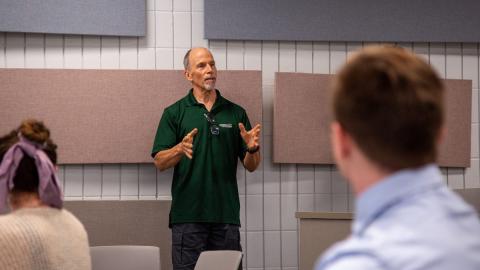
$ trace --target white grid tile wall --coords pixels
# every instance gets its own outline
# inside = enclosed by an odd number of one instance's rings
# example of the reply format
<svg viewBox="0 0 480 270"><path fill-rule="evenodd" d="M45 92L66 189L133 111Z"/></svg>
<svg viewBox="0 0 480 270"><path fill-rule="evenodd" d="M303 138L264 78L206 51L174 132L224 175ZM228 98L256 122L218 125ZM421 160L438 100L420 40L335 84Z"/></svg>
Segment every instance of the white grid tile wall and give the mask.
<svg viewBox="0 0 480 270"><path fill-rule="evenodd" d="M183 69L183 56L187 49L193 46L208 46L213 53L219 69L240 70L262 70L263 96L263 139L262 144L263 162L256 172L247 174L241 165L238 170L238 182L241 202L242 242L245 251L244 266L249 269L298 269L298 225L293 213L297 211L353 211L354 200L347 183L334 166L295 164L273 164L271 160L272 144L272 124L274 72L279 71L286 72L329 73L334 74L352 52L370 43L352 42L289 42L263 41L208 41L203 38L203 0L147 0L147 36L142 38L130 38L6 33L0 33L0 68L63 68L100 69ZM159 172L150 164L60 165L60 173L67 199L93 200L98 199L132 200L143 199L169 199L172 171ZM466 169L442 168L445 180L451 188L459 189L480 187L479 134L479 44L403 43L399 46L407 48L424 57L444 78L461 79L471 79L473 83L472 116L471 167Z"/></svg>

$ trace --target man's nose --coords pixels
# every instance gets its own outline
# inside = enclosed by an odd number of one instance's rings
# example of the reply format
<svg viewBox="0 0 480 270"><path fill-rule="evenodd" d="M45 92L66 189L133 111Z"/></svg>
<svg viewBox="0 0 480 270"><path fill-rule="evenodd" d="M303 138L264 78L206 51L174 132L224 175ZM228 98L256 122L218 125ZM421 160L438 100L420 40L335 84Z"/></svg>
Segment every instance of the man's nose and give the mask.
<svg viewBox="0 0 480 270"><path fill-rule="evenodd" d="M208 64L207 65L207 72L212 73L213 71L213 66Z"/></svg>

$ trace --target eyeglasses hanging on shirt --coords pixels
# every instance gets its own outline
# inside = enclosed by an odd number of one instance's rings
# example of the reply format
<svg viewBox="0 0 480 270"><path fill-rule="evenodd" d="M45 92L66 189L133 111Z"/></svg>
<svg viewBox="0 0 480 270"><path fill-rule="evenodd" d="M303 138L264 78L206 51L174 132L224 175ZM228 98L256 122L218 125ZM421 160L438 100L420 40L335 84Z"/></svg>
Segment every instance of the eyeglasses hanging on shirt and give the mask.
<svg viewBox="0 0 480 270"><path fill-rule="evenodd" d="M204 113L204 115L207 120L210 124L210 131L212 135L219 135L220 131L220 129L215 120L213 117L213 116L210 112L208 113Z"/></svg>

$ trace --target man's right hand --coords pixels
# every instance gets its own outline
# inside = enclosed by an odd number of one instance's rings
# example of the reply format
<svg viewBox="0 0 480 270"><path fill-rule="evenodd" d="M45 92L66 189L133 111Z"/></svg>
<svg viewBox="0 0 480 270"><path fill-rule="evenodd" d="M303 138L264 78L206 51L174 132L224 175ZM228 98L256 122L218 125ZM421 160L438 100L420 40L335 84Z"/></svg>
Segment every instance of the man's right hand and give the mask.
<svg viewBox="0 0 480 270"><path fill-rule="evenodd" d="M193 140L194 136L198 133L198 129L196 128L195 128L185 136L182 141L179 145L180 147L180 151L190 159L192 159L193 153Z"/></svg>

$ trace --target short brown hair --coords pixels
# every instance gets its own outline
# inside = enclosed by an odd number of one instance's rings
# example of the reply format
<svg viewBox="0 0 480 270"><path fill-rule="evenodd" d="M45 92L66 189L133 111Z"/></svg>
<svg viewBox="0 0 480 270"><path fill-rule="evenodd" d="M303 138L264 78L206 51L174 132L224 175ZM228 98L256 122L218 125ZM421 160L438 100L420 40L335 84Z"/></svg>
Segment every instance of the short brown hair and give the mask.
<svg viewBox="0 0 480 270"><path fill-rule="evenodd" d="M335 119L353 138L364 154L370 159L382 167L391 170L397 170L405 168L416 167L436 161L437 152L437 142L444 121L443 84L436 72L423 60L411 53L401 48L390 46L372 46L365 48L356 55L342 68L337 77L334 86L333 106Z"/></svg>

